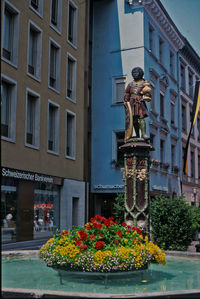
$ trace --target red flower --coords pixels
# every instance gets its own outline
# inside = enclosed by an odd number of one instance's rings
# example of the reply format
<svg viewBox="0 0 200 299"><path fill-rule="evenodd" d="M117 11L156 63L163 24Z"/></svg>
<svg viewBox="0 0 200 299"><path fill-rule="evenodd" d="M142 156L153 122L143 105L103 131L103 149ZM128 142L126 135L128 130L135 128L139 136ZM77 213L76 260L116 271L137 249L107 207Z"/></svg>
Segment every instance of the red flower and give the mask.
<svg viewBox="0 0 200 299"><path fill-rule="evenodd" d="M113 241L116 245L117 244L120 242L116 239L113 239Z"/></svg>
<svg viewBox="0 0 200 299"><path fill-rule="evenodd" d="M134 238L133 243L133 245L136 241L137 243L137 238Z"/></svg>
<svg viewBox="0 0 200 299"><path fill-rule="evenodd" d="M65 235L68 234L68 230L63 230L61 234L61 235Z"/></svg>
<svg viewBox="0 0 200 299"><path fill-rule="evenodd" d="M135 226L133 226L132 229L134 232L136 230Z"/></svg>
<svg viewBox="0 0 200 299"><path fill-rule="evenodd" d="M121 225L125 227L128 225L124 222L123 221Z"/></svg>
<svg viewBox="0 0 200 299"><path fill-rule="evenodd" d="M96 249L100 250L100 249L104 247L105 243L104 241L97 241L95 244Z"/></svg>
<svg viewBox="0 0 200 299"><path fill-rule="evenodd" d="M81 244L80 246L80 250L83 250L87 248L88 246L85 244Z"/></svg>
<svg viewBox="0 0 200 299"><path fill-rule="evenodd" d="M88 222L85 226L86 230L87 228L88 230L92 228L90 224Z"/></svg>
<svg viewBox="0 0 200 299"><path fill-rule="evenodd" d="M139 235L140 234L142 233L141 229L137 228L136 227L136 231Z"/></svg>
<svg viewBox="0 0 200 299"><path fill-rule="evenodd" d="M116 235L117 233L121 238L122 236L122 232L120 231L116 231Z"/></svg>
<svg viewBox="0 0 200 299"><path fill-rule="evenodd" d="M94 239L95 239L95 235L91 235L93 234L89 235L89 239L90 241Z"/></svg>
<svg viewBox="0 0 200 299"><path fill-rule="evenodd" d="M102 224L98 223L94 222L96 223L93 223L93 227L95 227L99 229L99 231L102 227Z"/></svg>
<svg viewBox="0 0 200 299"><path fill-rule="evenodd" d="M88 236L87 233L83 230L82 230L78 232L78 236L79 234L80 239L84 241L87 237Z"/></svg>
<svg viewBox="0 0 200 299"><path fill-rule="evenodd" d="M82 242L81 240L77 240L75 244L78 246L79 246L83 243Z"/></svg>
<svg viewBox="0 0 200 299"><path fill-rule="evenodd" d="M103 234L101 233L98 235L101 237L103 237Z"/></svg>

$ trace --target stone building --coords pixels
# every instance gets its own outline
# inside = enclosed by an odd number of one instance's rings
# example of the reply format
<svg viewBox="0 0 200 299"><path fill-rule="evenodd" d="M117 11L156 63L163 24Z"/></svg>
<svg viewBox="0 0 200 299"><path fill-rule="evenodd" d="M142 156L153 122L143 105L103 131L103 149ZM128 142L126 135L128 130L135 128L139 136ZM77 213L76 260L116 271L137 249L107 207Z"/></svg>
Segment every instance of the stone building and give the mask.
<svg viewBox="0 0 200 299"><path fill-rule="evenodd" d="M10 0L2 0L1 5L2 39L1 62L2 111L1 122L2 178L2 236L2 242L12 242L46 238L53 234L57 228L66 229L76 225L81 225L85 223L85 211L87 204L87 188L88 184L87 173L87 113L87 104L88 28L88 1L81 2L76 0L63 1L59 0L22 0L18 1Z"/></svg>

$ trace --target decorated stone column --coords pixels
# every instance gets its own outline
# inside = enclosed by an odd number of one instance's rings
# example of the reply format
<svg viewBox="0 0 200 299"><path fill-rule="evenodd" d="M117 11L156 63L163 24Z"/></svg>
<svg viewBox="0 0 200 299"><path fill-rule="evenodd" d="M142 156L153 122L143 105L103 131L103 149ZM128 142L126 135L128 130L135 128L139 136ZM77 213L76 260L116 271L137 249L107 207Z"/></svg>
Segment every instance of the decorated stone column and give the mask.
<svg viewBox="0 0 200 299"><path fill-rule="evenodd" d="M149 154L150 150L152 150L152 146L145 142L129 142L120 147L124 152L125 176L125 215L124 215L126 224L127 223L143 229L146 231L149 231L149 165L150 161Z"/></svg>
<svg viewBox="0 0 200 299"><path fill-rule="evenodd" d="M149 143L149 138L146 134L146 124L145 120L148 116L148 112L146 102L151 101L151 89L150 85L143 77L144 73L142 69L137 67L132 70L133 81L128 84L125 91L124 101L126 118L125 144L120 147L124 152L125 180L125 223L136 226L143 229L148 232L149 230L149 177L150 151L154 149Z"/></svg>

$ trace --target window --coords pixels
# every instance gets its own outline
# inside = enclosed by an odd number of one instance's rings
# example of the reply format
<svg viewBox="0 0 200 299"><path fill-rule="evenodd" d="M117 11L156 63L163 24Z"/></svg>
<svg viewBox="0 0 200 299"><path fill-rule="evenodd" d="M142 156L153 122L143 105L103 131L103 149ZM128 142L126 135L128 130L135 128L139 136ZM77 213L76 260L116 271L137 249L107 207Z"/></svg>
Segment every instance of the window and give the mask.
<svg viewBox="0 0 200 299"><path fill-rule="evenodd" d="M124 154L123 152L119 147L123 145L124 143L125 134L124 131L122 132L116 132L116 166L119 167L123 167L124 165Z"/></svg>
<svg viewBox="0 0 200 299"><path fill-rule="evenodd" d="M61 28L62 12L62 0L51 0L51 18L50 22L52 27L57 31L59 32L57 33L61 33Z"/></svg>
<svg viewBox="0 0 200 299"><path fill-rule="evenodd" d="M59 148L59 105L58 105L53 102L49 100L48 111L48 151L58 154Z"/></svg>
<svg viewBox="0 0 200 299"><path fill-rule="evenodd" d="M160 95L160 116L164 118L164 96L161 92Z"/></svg>
<svg viewBox="0 0 200 299"><path fill-rule="evenodd" d="M41 66L42 46L42 34L40 28L31 22L29 24L29 36L28 55L28 74L40 80L41 76Z"/></svg>
<svg viewBox="0 0 200 299"><path fill-rule="evenodd" d="M174 54L171 50L170 53L170 73L173 77L174 73L174 69L175 63L174 58Z"/></svg>
<svg viewBox="0 0 200 299"><path fill-rule="evenodd" d="M174 116L175 112L174 114L175 107L174 103L171 102L171 124L174 124L175 120Z"/></svg>
<svg viewBox="0 0 200 299"><path fill-rule="evenodd" d="M123 103L124 95L125 91L125 87L126 79L125 77L120 77L122 78L114 78L113 87L113 103Z"/></svg>
<svg viewBox="0 0 200 299"><path fill-rule="evenodd" d="M66 157L69 158L75 159L76 141L76 115L72 112L68 110L66 110Z"/></svg>
<svg viewBox="0 0 200 299"><path fill-rule="evenodd" d="M200 152L198 155L198 178L200 181Z"/></svg>
<svg viewBox="0 0 200 299"><path fill-rule="evenodd" d="M67 98L73 101L74 102L76 102L76 59L68 53L67 56L67 60L66 73L67 71L66 77L67 81L66 85L67 89L66 92Z"/></svg>
<svg viewBox="0 0 200 299"><path fill-rule="evenodd" d="M60 86L60 67L61 51L60 47L57 43L52 40L50 40L50 55L49 60L50 58L49 65L49 87L54 89L55 91L59 92Z"/></svg>
<svg viewBox="0 0 200 299"><path fill-rule="evenodd" d="M193 88L194 90L193 81L193 75L191 71L188 71L188 78L189 92L188 93L190 97L193 97Z"/></svg>
<svg viewBox="0 0 200 299"><path fill-rule="evenodd" d="M175 145L171 145L171 163L172 167L175 166Z"/></svg>
<svg viewBox="0 0 200 299"><path fill-rule="evenodd" d="M154 31L153 27L149 24L149 50L152 52L154 52Z"/></svg>
<svg viewBox="0 0 200 299"><path fill-rule="evenodd" d="M2 138L11 141L15 141L16 133L16 109L17 91L17 87L16 82L10 79L5 76L2 76L1 89L2 98L1 109L1 132Z"/></svg>
<svg viewBox="0 0 200 299"><path fill-rule="evenodd" d="M40 100L39 95L29 90L27 90L27 97L26 120L26 145L36 148L39 148L40 134Z"/></svg>
<svg viewBox="0 0 200 299"><path fill-rule="evenodd" d="M182 131L186 132L187 131L187 127L186 112L186 107L183 103L182 105Z"/></svg>
<svg viewBox="0 0 200 299"><path fill-rule="evenodd" d="M76 47L77 45L77 18L78 10L76 5L71 0L69 1L68 10L68 37L67 35L68 42L69 42L74 46Z"/></svg>
<svg viewBox="0 0 200 299"><path fill-rule="evenodd" d="M194 178L195 176L195 158L194 151L191 151L191 178Z"/></svg>
<svg viewBox="0 0 200 299"><path fill-rule="evenodd" d="M164 162L164 152L165 148L164 150L165 141L164 140L160 140L160 161L163 162Z"/></svg>
<svg viewBox="0 0 200 299"><path fill-rule="evenodd" d="M184 91L185 89L185 66L182 64L180 64L180 75L181 79L180 77L181 81L181 87Z"/></svg>
<svg viewBox="0 0 200 299"><path fill-rule="evenodd" d="M30 0L30 8L41 17L42 17L43 13L43 0Z"/></svg>
<svg viewBox="0 0 200 299"><path fill-rule="evenodd" d="M151 106L151 110L154 111L155 111L155 89L154 85L151 84L151 103L150 101Z"/></svg>
<svg viewBox="0 0 200 299"><path fill-rule="evenodd" d="M197 139L200 143L200 115L197 119L197 132L198 136L197 134Z"/></svg>
<svg viewBox="0 0 200 299"><path fill-rule="evenodd" d="M192 122L192 107L190 107L190 126ZM194 125L191 132L191 136L194 137Z"/></svg>
<svg viewBox="0 0 200 299"><path fill-rule="evenodd" d="M8 62L15 66L17 66L18 60L18 48L19 28L19 11L12 5L6 1L5 3L4 10L3 22L2 49L2 58L6 60Z"/></svg>
<svg viewBox="0 0 200 299"><path fill-rule="evenodd" d="M164 42L160 37L159 39L159 61L162 65L164 62Z"/></svg>

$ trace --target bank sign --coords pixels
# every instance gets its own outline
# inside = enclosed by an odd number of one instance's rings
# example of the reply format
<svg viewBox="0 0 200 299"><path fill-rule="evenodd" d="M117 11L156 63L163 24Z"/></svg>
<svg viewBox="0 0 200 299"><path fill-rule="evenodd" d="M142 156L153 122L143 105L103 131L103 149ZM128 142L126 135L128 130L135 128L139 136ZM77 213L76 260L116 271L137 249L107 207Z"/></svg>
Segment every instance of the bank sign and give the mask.
<svg viewBox="0 0 200 299"><path fill-rule="evenodd" d="M19 170L11 169L3 167L2 170L2 177L10 177L12 178L25 180L37 182L41 183L45 183L61 185L62 183L62 178L59 178L41 174L37 173L28 172Z"/></svg>

